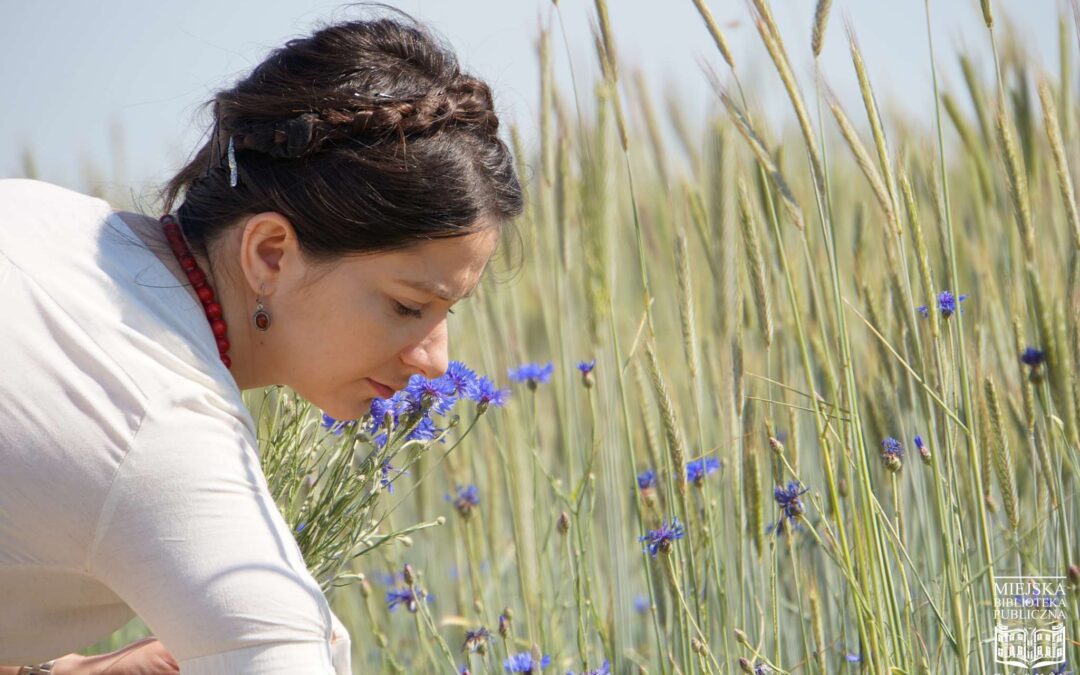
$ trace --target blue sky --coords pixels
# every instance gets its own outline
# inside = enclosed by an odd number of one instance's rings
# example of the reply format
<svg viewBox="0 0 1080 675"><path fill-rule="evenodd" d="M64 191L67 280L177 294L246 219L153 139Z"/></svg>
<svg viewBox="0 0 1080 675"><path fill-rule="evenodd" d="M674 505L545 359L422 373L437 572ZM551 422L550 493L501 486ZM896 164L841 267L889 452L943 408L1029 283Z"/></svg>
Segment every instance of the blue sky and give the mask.
<svg viewBox="0 0 1080 675"><path fill-rule="evenodd" d="M20 175L23 148L33 149L43 179L78 189L85 187L81 168L89 161L103 168L125 191L150 189L177 169L207 131L207 119L197 109L217 89L244 75L272 49L290 38L308 34L319 22L363 16L363 12L339 2L283 0L173 1L113 0L94 3L6 3L0 14L0 77L6 102L0 115L0 176ZM550 0L387 0L434 28L453 45L465 69L488 81L494 90L497 111L505 127L516 123L530 147L535 148L537 130L538 68L535 45L539 24L552 25L557 81L565 94L571 96L571 63L579 92L586 97L597 69L589 31L596 13L592 2L564 0L560 3L568 51ZM834 0L822 62L826 78L849 107L859 105L844 35L844 19L850 20L862 46L879 101L924 123L932 118L932 97L923 0ZM691 1L608 0L623 74L642 68L661 112L660 96L669 89L677 92L690 119L700 121L717 107L698 62L706 60L728 74ZM743 82L776 122L788 119L787 103L741 0L706 0L730 39ZM984 76L992 74L989 43L976 0L931 0L935 45L945 83L960 85L955 53L962 48L971 52ZM1033 61L1043 67L1057 68L1057 17L1064 0L993 0L999 32L1007 15L1015 24ZM811 86L810 31L815 0L772 0L772 7L805 90ZM113 153L115 129L122 129L123 150ZM1076 51L1076 32L1070 23L1072 50Z"/></svg>

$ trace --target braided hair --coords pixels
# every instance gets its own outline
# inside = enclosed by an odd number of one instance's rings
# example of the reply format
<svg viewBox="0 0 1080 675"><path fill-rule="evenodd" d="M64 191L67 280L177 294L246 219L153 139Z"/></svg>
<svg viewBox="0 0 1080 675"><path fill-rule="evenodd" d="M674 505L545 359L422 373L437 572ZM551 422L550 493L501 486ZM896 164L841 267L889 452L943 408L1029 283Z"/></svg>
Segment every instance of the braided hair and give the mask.
<svg viewBox="0 0 1080 675"><path fill-rule="evenodd" d="M403 11L387 8L403 17L351 21L324 26L308 37L289 40L232 87L219 91L205 106L212 108L213 124L209 139L160 192L165 212L175 211L191 247L206 256L213 242L243 215L272 210L286 216L294 227L302 254L312 262L335 262L346 255L398 250L424 240L467 235L489 226L509 223L523 212L523 196L510 151L501 138L491 90L486 83L462 71L452 50ZM238 181L230 185L229 147L231 142Z"/></svg>

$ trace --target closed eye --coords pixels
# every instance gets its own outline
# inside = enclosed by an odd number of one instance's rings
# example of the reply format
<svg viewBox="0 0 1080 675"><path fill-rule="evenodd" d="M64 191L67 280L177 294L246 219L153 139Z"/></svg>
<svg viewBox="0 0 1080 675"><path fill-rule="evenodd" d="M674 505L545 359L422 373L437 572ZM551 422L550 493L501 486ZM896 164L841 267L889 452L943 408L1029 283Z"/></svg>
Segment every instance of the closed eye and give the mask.
<svg viewBox="0 0 1080 675"><path fill-rule="evenodd" d="M394 303L396 312L401 315L419 319L422 318L422 310L408 307L399 302L395 301ZM448 309L448 313L453 314L455 313L452 309Z"/></svg>

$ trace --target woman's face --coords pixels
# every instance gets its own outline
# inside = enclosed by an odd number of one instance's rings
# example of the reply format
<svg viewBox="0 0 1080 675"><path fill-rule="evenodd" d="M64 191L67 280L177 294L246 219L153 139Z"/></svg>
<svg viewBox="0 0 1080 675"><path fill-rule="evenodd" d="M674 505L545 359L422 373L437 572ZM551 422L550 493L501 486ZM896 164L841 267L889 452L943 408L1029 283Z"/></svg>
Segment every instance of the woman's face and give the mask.
<svg viewBox="0 0 1080 675"><path fill-rule="evenodd" d="M406 250L349 257L326 270L301 260L290 225L283 241L245 242L245 247L257 254L250 260L275 277L273 294L269 283L261 300L273 319L266 332L250 329L254 355L253 366L267 382L285 384L335 419L357 419L368 412L373 397L388 397L371 380L387 385L394 391L403 388L413 373L430 379L442 375L448 367L447 321L451 306L474 291L498 243L499 229L491 226L471 235L419 242ZM252 278L248 263L244 271ZM253 278L267 278L263 272Z"/></svg>

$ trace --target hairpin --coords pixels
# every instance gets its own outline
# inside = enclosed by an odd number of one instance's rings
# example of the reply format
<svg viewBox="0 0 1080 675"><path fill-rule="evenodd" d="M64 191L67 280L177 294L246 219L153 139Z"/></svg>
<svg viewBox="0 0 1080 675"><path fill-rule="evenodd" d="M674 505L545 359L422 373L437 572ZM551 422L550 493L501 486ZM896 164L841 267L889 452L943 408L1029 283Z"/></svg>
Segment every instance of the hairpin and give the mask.
<svg viewBox="0 0 1080 675"><path fill-rule="evenodd" d="M228 148L228 163L230 171L230 187L236 187L238 178L237 165L235 155L235 149L234 138L230 136Z"/></svg>

